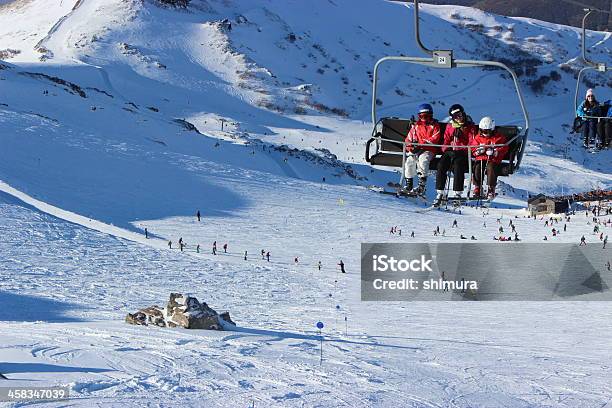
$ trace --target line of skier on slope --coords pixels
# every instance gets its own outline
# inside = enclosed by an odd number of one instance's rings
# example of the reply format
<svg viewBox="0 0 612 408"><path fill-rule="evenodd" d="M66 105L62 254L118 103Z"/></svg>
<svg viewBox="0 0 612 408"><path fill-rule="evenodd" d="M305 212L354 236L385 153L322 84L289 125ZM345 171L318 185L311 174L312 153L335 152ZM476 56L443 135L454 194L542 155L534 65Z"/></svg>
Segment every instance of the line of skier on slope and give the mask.
<svg viewBox="0 0 612 408"><path fill-rule="evenodd" d="M270 251L263 250L262 248L261 253L262 260L267 260L267 262L270 262L271 256ZM178 241L180 251L183 252L187 245L181 236ZM337 265L339 268L341 273L346 273L345 265L342 259ZM212 254L217 256L217 241L215 240L212 245ZM201 214L199 210L197 210L196 215L197 221L200 222L201 220ZM228 243L224 243L222 247L223 249L223 253L227 253ZM173 250L173 243L170 239L167 243L168 248ZM144 227L145 238L148 239L149 237L148 228ZM322 269L322 262L318 260L317 267L319 271ZM200 244L196 244L196 252L200 254ZM244 261L248 260L248 253L246 250L244 253ZM295 257L293 262L297 265L299 262L299 258ZM414 237L414 231L413 234Z"/></svg>
<svg viewBox="0 0 612 408"><path fill-rule="evenodd" d="M448 111L451 118L442 136L440 123L433 117L433 107L425 102L418 107L418 119L411 127L405 139L407 155L404 168L404 173L407 183L405 188L413 194L424 196L430 161L438 154L443 154L437 167L436 184L437 197L434 204L438 204L445 199L445 188L448 170L452 170L454 178L453 186L454 198L461 198L464 188L464 175L468 169L468 149L470 149L475 162L473 169L474 197L484 197L482 186L486 174L488 188L486 197L491 199L496 196L495 190L500 172L500 164L509 151L509 146L502 146L507 142L506 137L496 130L495 120L488 116L483 117L476 126L461 104L453 104ZM418 177L418 185L414 187L413 177ZM448 145L443 147L433 145Z"/></svg>

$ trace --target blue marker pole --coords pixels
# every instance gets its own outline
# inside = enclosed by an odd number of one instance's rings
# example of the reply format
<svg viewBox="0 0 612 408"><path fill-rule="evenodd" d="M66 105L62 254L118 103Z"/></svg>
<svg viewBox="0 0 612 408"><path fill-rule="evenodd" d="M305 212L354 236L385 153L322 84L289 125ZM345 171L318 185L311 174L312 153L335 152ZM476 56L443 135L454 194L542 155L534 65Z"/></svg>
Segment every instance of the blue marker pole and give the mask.
<svg viewBox="0 0 612 408"><path fill-rule="evenodd" d="M323 343L323 337L321 333L322 329L323 329L324 325L321 321L317 322L316 326L319 330L320 342L320 365L322 365L323 355L323 349L322 351Z"/></svg>
<svg viewBox="0 0 612 408"><path fill-rule="evenodd" d="M337 319L338 315L340 312L340 305L336 305L335 323L335 330L339 330L337 328Z"/></svg>

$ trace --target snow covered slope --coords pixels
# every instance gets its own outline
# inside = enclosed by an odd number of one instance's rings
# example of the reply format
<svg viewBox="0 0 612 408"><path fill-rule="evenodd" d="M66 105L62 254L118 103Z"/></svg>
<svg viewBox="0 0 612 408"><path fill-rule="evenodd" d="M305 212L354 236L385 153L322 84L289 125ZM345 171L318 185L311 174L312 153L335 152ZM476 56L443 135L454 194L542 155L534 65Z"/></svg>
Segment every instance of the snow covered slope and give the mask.
<svg viewBox="0 0 612 408"><path fill-rule="evenodd" d="M412 42L411 7L370 0L283 1L193 0L187 9L164 7L150 0L29 0L0 7L0 132L0 292L0 372L10 378L8 384L69 384L77 406L161 405L254 406L604 406L609 400L610 335L608 303L515 303L511 304L407 303L370 304L359 300L360 242L459 241L461 233L488 242L497 232L496 218L513 219L523 241L577 242L583 234L592 245L601 245L584 214L572 221L567 232L552 239L545 222L526 219L521 209L528 192L565 192L612 186L612 153L584 154L577 136L568 136L579 38L577 29L526 19L509 19L466 8L425 5L423 12L424 41L431 47L453 47L461 58L504 58L522 70L521 82L533 122L532 137L520 173L502 180L506 194L490 212L467 208L460 214L413 212L423 205L369 192L364 186L397 180L395 172L369 168L362 157L369 131L371 72L376 59L389 54L421 55ZM451 103L462 102L475 119L488 113L505 123L522 124L511 81L495 71L465 70L439 72L424 68L399 66L386 69L381 80L380 113L408 117L419 102L432 102L440 118ZM121 322L127 312L165 300L171 291L189 291L218 309L229 309L240 329L230 334L128 327ZM610 61L610 34L589 32L592 59ZM325 362L319 367L315 322L326 323ZM229 254L210 255L211 242L229 243ZM166 243L183 237L187 251L169 250ZM535 93L541 76L559 73ZM444 237L431 237L436 225L449 231ZM262 249L272 252L270 264L257 256ZM402 237L388 235L392 224L403 230ZM340 258L346 263L348 275L337 273ZM610 86L595 89L605 100ZM194 219L196 209L203 213L202 223ZM450 229L456 217L460 229Z"/></svg>

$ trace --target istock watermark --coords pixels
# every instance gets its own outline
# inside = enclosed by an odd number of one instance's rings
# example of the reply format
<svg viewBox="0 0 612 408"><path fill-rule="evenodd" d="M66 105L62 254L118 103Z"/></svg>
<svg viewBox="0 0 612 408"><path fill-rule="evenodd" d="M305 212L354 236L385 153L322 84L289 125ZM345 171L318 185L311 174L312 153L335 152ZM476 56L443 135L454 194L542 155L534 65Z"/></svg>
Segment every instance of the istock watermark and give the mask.
<svg viewBox="0 0 612 408"><path fill-rule="evenodd" d="M505 245L497 243L462 243L440 244L415 243L395 244L362 244L361 277L361 292L363 301L432 300L522 300L531 301L554 300L589 300L612 301L612 272L610 268L611 251L600 246L582 247L571 244L514 243Z"/></svg>

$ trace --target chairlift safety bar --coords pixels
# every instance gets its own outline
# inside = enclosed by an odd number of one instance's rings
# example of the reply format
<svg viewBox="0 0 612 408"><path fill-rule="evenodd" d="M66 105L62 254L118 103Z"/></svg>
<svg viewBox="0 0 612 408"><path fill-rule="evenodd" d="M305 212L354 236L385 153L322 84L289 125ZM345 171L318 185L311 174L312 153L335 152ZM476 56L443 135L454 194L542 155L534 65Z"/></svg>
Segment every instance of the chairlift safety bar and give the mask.
<svg viewBox="0 0 612 408"><path fill-rule="evenodd" d="M468 146L460 146L445 144L438 144L422 143L410 142L408 143L404 141L402 142L396 140L379 137L374 136L373 138L378 141L384 141L403 146L405 152L406 145L409 144L412 146L423 147L440 147L459 148L462 150L467 150L477 147L476 145ZM487 147L499 147L508 146L517 139L523 137L519 134L518 134L503 144L490 144L484 145Z"/></svg>

